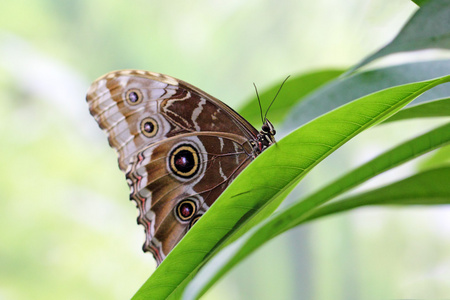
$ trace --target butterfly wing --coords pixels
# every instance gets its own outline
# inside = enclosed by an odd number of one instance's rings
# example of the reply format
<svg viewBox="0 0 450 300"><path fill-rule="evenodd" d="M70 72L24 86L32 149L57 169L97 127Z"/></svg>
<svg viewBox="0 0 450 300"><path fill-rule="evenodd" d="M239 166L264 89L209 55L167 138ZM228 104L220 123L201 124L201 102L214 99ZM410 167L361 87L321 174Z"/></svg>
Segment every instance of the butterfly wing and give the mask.
<svg viewBox="0 0 450 300"><path fill-rule="evenodd" d="M138 222L144 225L146 232L146 241L143 247L145 251L149 251L153 253L159 264L184 235L225 189L229 184L250 162L252 158L248 141L241 137L231 134L220 134L200 133L183 134L149 146L137 155L127 174L127 179L131 189L131 198L136 202L140 212Z"/></svg>
<svg viewBox="0 0 450 300"><path fill-rule="evenodd" d="M135 70L123 70L109 73L96 80L91 86L87 94L87 100L91 113L97 121L100 127L107 132L110 145L118 152L120 169L125 171L128 165L130 157L147 145L182 133L197 132L202 131L232 133L244 136L251 141L256 138L258 131L242 117L224 103L189 84L166 75L151 72Z"/></svg>
<svg viewBox="0 0 450 300"><path fill-rule="evenodd" d="M96 80L89 89L87 99L91 113L98 122L100 127L107 132L110 145L118 152L119 168L127 174L127 181L131 189L130 198L136 201L139 211L138 223L144 225L146 233L144 251L151 251L159 264L195 222L210 206L231 182L257 154L253 151L258 131L237 113L222 102L189 84L165 75L143 71L131 70L124 70L109 73Z"/></svg>

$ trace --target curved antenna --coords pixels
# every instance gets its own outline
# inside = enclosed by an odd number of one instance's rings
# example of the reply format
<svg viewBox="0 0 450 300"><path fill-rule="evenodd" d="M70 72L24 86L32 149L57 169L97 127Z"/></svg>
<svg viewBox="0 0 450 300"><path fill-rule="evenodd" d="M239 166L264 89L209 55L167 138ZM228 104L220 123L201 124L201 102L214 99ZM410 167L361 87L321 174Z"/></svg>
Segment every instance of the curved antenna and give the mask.
<svg viewBox="0 0 450 300"><path fill-rule="evenodd" d="M263 124L264 122L267 118L266 117L269 110L277 97L283 86L287 80L290 76L289 74L282 83L274 98L270 104L264 116L264 119Z"/></svg>
<svg viewBox="0 0 450 300"><path fill-rule="evenodd" d="M261 119L262 123L264 123L263 119L263 115L261 103L257 89L257 88L254 82L253 83L256 93L257 97L260 110Z"/></svg>

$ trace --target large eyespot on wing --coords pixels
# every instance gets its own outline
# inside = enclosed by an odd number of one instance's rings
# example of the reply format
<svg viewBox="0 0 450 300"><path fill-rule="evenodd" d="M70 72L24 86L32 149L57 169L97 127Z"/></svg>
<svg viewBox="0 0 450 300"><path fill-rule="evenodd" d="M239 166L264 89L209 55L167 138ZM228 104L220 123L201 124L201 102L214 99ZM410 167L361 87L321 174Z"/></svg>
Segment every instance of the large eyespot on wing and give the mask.
<svg viewBox="0 0 450 300"><path fill-rule="evenodd" d="M131 188L130 198L136 202L139 210L138 223L144 225L147 237L143 249L153 253L159 264L195 223L207 210L231 182L250 162L253 158L251 145L244 137L231 134L192 133L177 136L149 146L135 156L127 172L127 180Z"/></svg>
<svg viewBox="0 0 450 300"><path fill-rule="evenodd" d="M201 161L198 148L190 144L186 143L187 144L181 144L172 149L169 155L169 159L167 160L168 168L173 176L177 177L181 181L188 180L194 177L199 170L201 165L200 163Z"/></svg>

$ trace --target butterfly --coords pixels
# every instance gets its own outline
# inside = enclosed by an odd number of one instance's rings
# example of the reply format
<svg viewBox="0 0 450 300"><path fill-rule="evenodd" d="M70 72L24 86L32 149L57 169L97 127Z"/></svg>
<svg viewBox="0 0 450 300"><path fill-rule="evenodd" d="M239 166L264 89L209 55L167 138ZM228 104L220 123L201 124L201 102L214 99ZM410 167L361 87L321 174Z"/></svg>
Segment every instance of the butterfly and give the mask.
<svg viewBox="0 0 450 300"><path fill-rule="evenodd" d="M126 179L130 189L130 199L135 201L139 212L137 223L144 225L146 238L142 250L151 252L159 265L186 233L192 227L243 169L263 151L275 142L274 136L276 132L272 124L265 116L260 132L240 115L224 103L201 90L185 82L163 74L138 70L121 70L108 73L94 81L88 91L86 97L90 112L101 128L107 133L110 146L117 151L119 167L126 175Z"/></svg>

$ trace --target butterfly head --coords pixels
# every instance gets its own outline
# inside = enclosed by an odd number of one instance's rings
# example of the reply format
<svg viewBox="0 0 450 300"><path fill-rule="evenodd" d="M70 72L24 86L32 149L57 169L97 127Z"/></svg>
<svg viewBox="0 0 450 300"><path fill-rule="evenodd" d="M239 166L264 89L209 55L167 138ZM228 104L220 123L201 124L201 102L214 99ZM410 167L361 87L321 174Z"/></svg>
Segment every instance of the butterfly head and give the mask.
<svg viewBox="0 0 450 300"><path fill-rule="evenodd" d="M261 153L263 151L271 145L276 143L275 138L276 131L272 123L267 119L267 115L270 108L274 102L282 88L284 84L290 76L287 76L285 80L282 83L275 96L263 116L263 112L259 95L255 83L253 83L257 97L258 102L261 116L261 120L263 123L261 130L257 136L257 142L255 146L254 144L254 149L257 154Z"/></svg>
<svg viewBox="0 0 450 300"><path fill-rule="evenodd" d="M260 133L260 134L272 136L272 137L275 136L276 132L276 131L273 125L270 121L266 119L262 126Z"/></svg>
<svg viewBox="0 0 450 300"><path fill-rule="evenodd" d="M261 152L263 151L271 145L275 143L276 142L274 137L276 133L276 131L273 125L269 120L265 119L260 132L259 133L257 137L257 147L259 151L257 152Z"/></svg>

